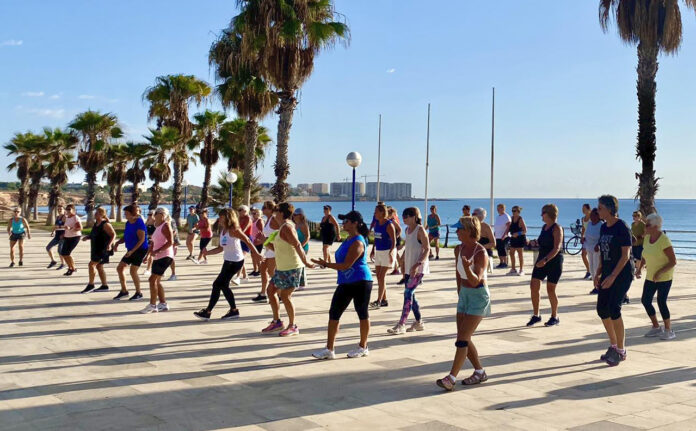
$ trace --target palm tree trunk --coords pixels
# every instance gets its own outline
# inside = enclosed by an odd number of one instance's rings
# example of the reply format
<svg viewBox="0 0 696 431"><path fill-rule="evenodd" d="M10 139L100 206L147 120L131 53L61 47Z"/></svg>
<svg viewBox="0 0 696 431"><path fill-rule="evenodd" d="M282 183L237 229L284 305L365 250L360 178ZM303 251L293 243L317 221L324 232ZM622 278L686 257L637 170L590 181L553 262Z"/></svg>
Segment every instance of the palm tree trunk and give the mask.
<svg viewBox="0 0 696 431"><path fill-rule="evenodd" d="M256 143L258 139L258 122L255 120L248 120L245 126L245 151L243 181L243 187L244 193L243 202L247 205L251 205L251 190L256 162L255 155Z"/></svg>
<svg viewBox="0 0 696 431"><path fill-rule="evenodd" d="M294 95L294 91L284 91L280 93L279 120L277 134L277 145L276 160L274 166L274 170L276 177L276 182L271 191L275 198L276 203L282 202L287 199L288 191L289 187L286 181L289 173L290 168L288 160L288 146L290 130L292 126L294 111L297 105L297 101Z"/></svg>
<svg viewBox="0 0 696 431"><path fill-rule="evenodd" d="M31 217L32 221L37 221L37 203L39 191L40 183L39 181L38 185L36 179L32 179L30 187L29 196L28 210L26 216L29 217L31 211Z"/></svg>
<svg viewBox="0 0 696 431"><path fill-rule="evenodd" d="M137 184L133 183L133 187L131 193L131 203L138 203L140 196L139 184Z"/></svg>
<svg viewBox="0 0 696 431"><path fill-rule="evenodd" d="M205 167L204 180L201 192L200 205L201 208L207 208L208 201L209 197L209 188L211 180L211 176L212 166L207 164Z"/></svg>
<svg viewBox="0 0 696 431"><path fill-rule="evenodd" d="M116 207L116 214L115 216L116 222L122 222L122 218L123 196L123 182L119 182L116 189L115 199Z"/></svg>
<svg viewBox="0 0 696 431"><path fill-rule="evenodd" d="M47 226L52 226L54 222L55 218L56 208L60 194L60 186L57 182L51 181L51 188L49 194L48 207L49 209L45 224Z"/></svg>
<svg viewBox="0 0 696 431"><path fill-rule="evenodd" d="M85 199L85 210L87 217L87 227L91 227L94 222L94 215L95 199L96 189L95 189L97 178L97 171L91 171L87 173L87 193Z"/></svg>
<svg viewBox="0 0 696 431"><path fill-rule="evenodd" d="M172 212L171 216L173 220L175 220L177 226L181 226L181 205L182 191L183 173L184 175L183 167L181 163L176 160L173 165L173 173L174 179L172 191Z"/></svg>
<svg viewBox="0 0 696 431"><path fill-rule="evenodd" d="M110 220L114 220L115 216L115 208L116 196L115 198L116 190L116 186L114 185L110 185L109 187L110 209L109 216Z"/></svg>
<svg viewBox="0 0 696 431"><path fill-rule="evenodd" d="M640 200L640 209L643 214L650 214L655 212L655 197L658 187L658 179L655 175L654 164L656 153L656 122L655 118L656 104L656 77L658 69L658 47L654 45L650 46L641 42L638 46L637 86L638 106L638 134L636 155L641 161L643 171L635 174L639 182L637 196Z"/></svg>
<svg viewBox="0 0 696 431"><path fill-rule="evenodd" d="M154 211L159 205L161 197L161 191L160 182L155 180L151 189L151 198L149 206L149 209Z"/></svg>

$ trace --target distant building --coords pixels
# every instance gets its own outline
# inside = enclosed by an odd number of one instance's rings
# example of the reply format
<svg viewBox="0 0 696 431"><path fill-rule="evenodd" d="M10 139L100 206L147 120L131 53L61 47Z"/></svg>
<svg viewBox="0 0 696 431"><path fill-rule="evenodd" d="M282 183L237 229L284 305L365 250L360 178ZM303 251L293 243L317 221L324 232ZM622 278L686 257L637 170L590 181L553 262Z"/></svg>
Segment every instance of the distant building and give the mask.
<svg viewBox="0 0 696 431"><path fill-rule="evenodd" d="M311 186L311 191L315 194L320 195L324 195L329 194L330 189L329 188L329 184L327 183L313 183Z"/></svg>
<svg viewBox="0 0 696 431"><path fill-rule="evenodd" d="M379 196L380 200L391 200L408 199L412 197L411 190L412 192L412 187L411 183L390 183L380 182L379 187L380 191ZM369 199L377 199L377 182L368 182L366 188L366 192L365 196Z"/></svg>
<svg viewBox="0 0 696 431"><path fill-rule="evenodd" d="M312 189L312 185L308 183L302 183L297 185L297 189L301 190L302 191L311 191Z"/></svg>
<svg viewBox="0 0 696 431"><path fill-rule="evenodd" d="M336 182L330 184L330 192L331 196L336 197L351 197L352 191L352 182ZM355 189L356 196L361 196L365 195L365 184L361 182L356 182L355 186L356 190Z"/></svg>

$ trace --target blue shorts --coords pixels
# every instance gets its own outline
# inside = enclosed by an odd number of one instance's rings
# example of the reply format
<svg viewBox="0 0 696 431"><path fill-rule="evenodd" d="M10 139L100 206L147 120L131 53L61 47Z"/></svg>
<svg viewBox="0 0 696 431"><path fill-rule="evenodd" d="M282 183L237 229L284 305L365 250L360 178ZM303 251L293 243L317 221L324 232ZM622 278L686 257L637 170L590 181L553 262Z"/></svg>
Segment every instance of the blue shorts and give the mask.
<svg viewBox="0 0 696 431"><path fill-rule="evenodd" d="M459 293L459 298L457 306L457 313L486 317L490 316L491 312L490 301L490 293L488 288L486 285L476 288L461 287Z"/></svg>
<svg viewBox="0 0 696 431"><path fill-rule="evenodd" d="M438 228L434 229L429 230L429 236L433 238L439 238L440 236L440 232Z"/></svg>

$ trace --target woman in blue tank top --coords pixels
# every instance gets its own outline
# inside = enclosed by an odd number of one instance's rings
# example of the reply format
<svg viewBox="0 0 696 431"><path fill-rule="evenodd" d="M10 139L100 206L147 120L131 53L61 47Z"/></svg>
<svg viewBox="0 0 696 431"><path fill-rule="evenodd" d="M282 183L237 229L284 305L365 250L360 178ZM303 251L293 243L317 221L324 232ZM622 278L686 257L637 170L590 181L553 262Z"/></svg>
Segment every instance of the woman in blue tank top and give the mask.
<svg viewBox="0 0 696 431"><path fill-rule="evenodd" d="M340 318L352 300L360 321L360 342L358 347L346 355L351 358L365 357L369 354L367 342L370 327L368 311L368 306L372 288L372 276L366 259L368 227L364 222L361 214L355 210L343 215L339 215L339 219L343 221L343 229L348 233L348 237L341 245L335 254L335 262L328 262L324 259L311 259L317 264L323 267L334 269L338 271L338 286L333 296L329 312L328 336L326 348L312 354L317 359L335 359L334 344L338 330Z"/></svg>
<svg viewBox="0 0 696 431"><path fill-rule="evenodd" d="M31 239L31 235L29 225L25 218L21 214L21 210L15 207L13 216L8 224L7 231L10 238L10 256L11 262L9 267L14 267L15 263L15 259L14 250L15 244L19 243L19 266L23 266L24 244L24 239L26 235L28 239Z"/></svg>

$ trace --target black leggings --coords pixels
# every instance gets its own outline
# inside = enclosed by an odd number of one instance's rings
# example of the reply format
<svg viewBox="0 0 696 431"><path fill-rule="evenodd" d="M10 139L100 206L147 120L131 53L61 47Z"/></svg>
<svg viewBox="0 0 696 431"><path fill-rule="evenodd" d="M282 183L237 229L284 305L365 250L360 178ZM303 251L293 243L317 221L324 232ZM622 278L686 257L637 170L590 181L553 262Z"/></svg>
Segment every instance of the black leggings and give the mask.
<svg viewBox="0 0 696 431"><path fill-rule="evenodd" d="M661 282L657 282L646 280L644 284L641 301L649 317L656 316L656 311L652 303L655 294L657 291L657 301L659 310L663 320L670 319L670 313L667 304L667 298L672 284L672 280Z"/></svg>
<svg viewBox="0 0 696 431"><path fill-rule="evenodd" d="M620 275L609 289L599 289L597 300L597 313L602 320L609 318L613 320L618 320L621 316L622 302L630 287L632 280L631 275ZM600 281L600 284L603 280L603 277Z"/></svg>
<svg viewBox="0 0 696 431"><path fill-rule="evenodd" d="M234 295L229 286L231 280L240 270L244 264L244 260L235 262L231 261L224 261L221 271L214 282L207 310L212 311L219 299L221 290L229 304L231 309L235 309L236 305Z"/></svg>
<svg viewBox="0 0 696 431"><path fill-rule="evenodd" d="M373 282L371 281L364 280L346 284L340 284L335 291L330 305L329 316L330 320L338 321L352 300L356 311L360 320L364 320L369 319L368 308Z"/></svg>

